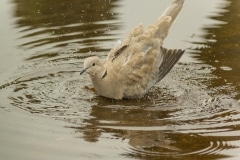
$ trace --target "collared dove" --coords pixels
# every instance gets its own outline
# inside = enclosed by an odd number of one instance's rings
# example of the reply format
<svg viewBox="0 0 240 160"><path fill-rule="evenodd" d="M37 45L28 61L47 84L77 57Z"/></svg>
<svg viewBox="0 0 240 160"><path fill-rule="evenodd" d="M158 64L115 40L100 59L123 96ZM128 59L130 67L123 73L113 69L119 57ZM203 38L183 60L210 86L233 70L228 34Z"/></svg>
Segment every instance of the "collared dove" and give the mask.
<svg viewBox="0 0 240 160"><path fill-rule="evenodd" d="M113 99L132 98L140 98L152 87L162 79L172 68L177 62L184 52L184 50L178 49L167 49L162 47L163 41L167 35L170 27L179 13L185 0L173 0L171 4L160 17L156 23L145 28L143 25L139 25L131 31L127 38L123 42L120 46L113 48L105 59L101 59L96 56L89 57L84 60L84 68L80 74L87 72L92 80L92 83L98 94L105 97Z"/></svg>

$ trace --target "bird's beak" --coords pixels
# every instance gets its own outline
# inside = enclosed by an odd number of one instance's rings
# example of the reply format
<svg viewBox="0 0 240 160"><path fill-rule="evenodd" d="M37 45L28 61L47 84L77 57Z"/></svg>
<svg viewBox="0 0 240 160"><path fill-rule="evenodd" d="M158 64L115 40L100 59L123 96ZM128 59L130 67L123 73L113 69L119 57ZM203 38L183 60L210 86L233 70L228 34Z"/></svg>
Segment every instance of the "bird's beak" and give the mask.
<svg viewBox="0 0 240 160"><path fill-rule="evenodd" d="M85 69L81 71L80 74L81 75L87 70Z"/></svg>
<svg viewBox="0 0 240 160"><path fill-rule="evenodd" d="M88 67L84 69L80 72L80 76L81 75L85 72L86 72L89 67Z"/></svg>

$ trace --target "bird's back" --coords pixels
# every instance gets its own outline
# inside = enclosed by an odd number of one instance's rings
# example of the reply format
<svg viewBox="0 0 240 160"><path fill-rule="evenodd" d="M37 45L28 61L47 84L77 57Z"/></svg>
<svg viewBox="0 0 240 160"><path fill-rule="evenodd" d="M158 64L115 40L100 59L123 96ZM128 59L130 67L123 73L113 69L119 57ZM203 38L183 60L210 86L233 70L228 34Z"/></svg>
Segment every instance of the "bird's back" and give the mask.
<svg viewBox="0 0 240 160"><path fill-rule="evenodd" d="M122 45L118 47L111 50L108 56L105 61L105 65L107 68L111 67L112 72L116 72L114 79L120 81L123 94L124 97L139 97L143 95L149 89L155 84L159 81L168 73L184 52L183 50L169 50L162 47L163 41L167 35L169 29L176 18L182 7L184 0L174 0L171 5L167 8L159 19L156 23L145 28L143 25L139 25L132 30L127 38L123 41Z"/></svg>

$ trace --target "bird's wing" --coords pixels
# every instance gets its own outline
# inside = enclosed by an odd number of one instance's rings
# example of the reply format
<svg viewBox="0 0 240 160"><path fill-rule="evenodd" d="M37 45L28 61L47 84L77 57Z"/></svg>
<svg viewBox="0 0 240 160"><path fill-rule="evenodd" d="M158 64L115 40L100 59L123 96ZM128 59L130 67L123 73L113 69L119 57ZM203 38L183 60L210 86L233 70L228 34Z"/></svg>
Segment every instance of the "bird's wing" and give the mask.
<svg viewBox="0 0 240 160"><path fill-rule="evenodd" d="M117 79L122 82L122 84L125 88L125 92L131 95L142 94L160 80L170 71L173 66L181 56L184 52L181 50L168 50L161 47L164 40L168 33L169 29L176 18L182 7L184 0L173 0L172 4L166 9L164 13L156 23L145 28L141 24L132 30L122 45L116 48L112 49L105 60L105 64L106 68L110 68L112 72L117 73Z"/></svg>
<svg viewBox="0 0 240 160"><path fill-rule="evenodd" d="M168 33L168 31L171 26L177 17L183 5L184 1L185 0L172 0L172 2L170 6L166 8L166 9L155 24L149 26L145 29L143 25L139 25L132 30L129 35L125 40L122 45L112 49L109 53L106 59L105 58L106 63L110 63L111 61L117 61L118 57L121 57L123 58L129 56L129 54L135 54L134 52L130 53L129 52L129 48L132 47L136 47L136 46L141 50L146 53L146 51L150 49L152 44L156 42L160 43L161 46L162 44L163 39L164 40ZM117 62L114 63L117 64L122 60L119 58L120 60ZM144 46L139 46L135 45L138 43L138 45L142 45ZM158 41L154 40L158 38Z"/></svg>
<svg viewBox="0 0 240 160"><path fill-rule="evenodd" d="M165 76L172 68L177 62L183 54L184 52L184 50L178 49L168 49L161 47L160 49L162 56L163 54L163 59L159 67L158 77L158 81L162 80L161 79L165 77Z"/></svg>
<svg viewBox="0 0 240 160"><path fill-rule="evenodd" d="M118 77L119 81L121 81L124 87L125 92L129 95L140 95L144 93L157 82L158 78L158 64L161 59L161 55L159 54L160 50L160 43L156 42L153 41L152 43L144 44L138 44L138 43L130 45L128 49L127 50L123 52L127 52L128 53L123 53L124 57L119 57L120 62L117 67L119 68L117 72L118 72ZM119 62L117 58L115 62ZM156 41L158 41L157 38Z"/></svg>
<svg viewBox="0 0 240 160"><path fill-rule="evenodd" d="M124 84L124 85L128 86L127 88L135 88L137 94L140 90L144 92L150 88L155 84L165 77L180 58L184 52L184 50L178 49L167 49L160 46L158 47L160 48L155 48L153 47L148 49L147 53L143 52L138 53L131 56L128 61L123 64L121 68L118 72L119 78ZM134 89L130 90L134 91Z"/></svg>

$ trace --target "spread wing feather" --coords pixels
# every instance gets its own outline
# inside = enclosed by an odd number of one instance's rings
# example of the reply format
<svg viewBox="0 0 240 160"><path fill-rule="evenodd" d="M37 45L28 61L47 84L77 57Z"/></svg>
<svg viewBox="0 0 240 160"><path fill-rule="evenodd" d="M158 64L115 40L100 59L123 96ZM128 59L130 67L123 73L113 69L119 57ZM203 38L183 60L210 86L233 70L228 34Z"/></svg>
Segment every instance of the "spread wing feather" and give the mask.
<svg viewBox="0 0 240 160"><path fill-rule="evenodd" d="M157 83L159 81L166 76L166 75L172 68L177 62L183 54L184 52L184 50L178 49L168 49L161 47L161 51L163 55L163 60L159 67L158 79Z"/></svg>

